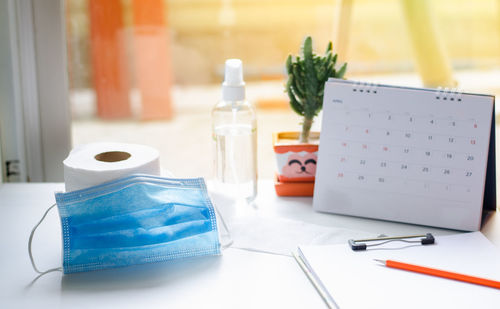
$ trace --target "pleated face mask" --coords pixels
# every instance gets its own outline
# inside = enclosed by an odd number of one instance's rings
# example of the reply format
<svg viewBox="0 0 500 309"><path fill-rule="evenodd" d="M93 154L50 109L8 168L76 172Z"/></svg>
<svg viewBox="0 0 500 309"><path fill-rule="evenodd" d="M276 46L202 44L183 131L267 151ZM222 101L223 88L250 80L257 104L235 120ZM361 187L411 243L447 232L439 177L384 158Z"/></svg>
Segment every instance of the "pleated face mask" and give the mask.
<svg viewBox="0 0 500 309"><path fill-rule="evenodd" d="M143 175L134 175L85 189L66 193L55 193L56 201L62 225L63 241L63 273L71 273L118 267L199 256L220 254L220 245L214 208L208 196L205 184L202 178L192 179L172 179Z"/></svg>

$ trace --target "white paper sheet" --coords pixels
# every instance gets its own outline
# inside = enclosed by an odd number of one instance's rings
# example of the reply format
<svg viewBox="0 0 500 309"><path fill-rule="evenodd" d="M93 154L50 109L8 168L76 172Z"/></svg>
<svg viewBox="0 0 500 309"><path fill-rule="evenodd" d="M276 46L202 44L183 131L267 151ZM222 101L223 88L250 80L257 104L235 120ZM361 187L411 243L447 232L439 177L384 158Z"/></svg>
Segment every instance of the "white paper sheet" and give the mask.
<svg viewBox="0 0 500 309"><path fill-rule="evenodd" d="M325 246L300 246L299 249L316 275L339 307L343 308L500 308L500 290L492 288L384 267L372 259L393 260L497 280L500 280L500 250L492 244L479 232L436 237L436 244L427 246L417 245L404 248L407 244L395 243L378 250L372 249L356 252L351 250L348 244Z"/></svg>
<svg viewBox="0 0 500 309"><path fill-rule="evenodd" d="M355 237L367 237L372 235L366 232L340 228L322 226L289 219L267 217L254 215L232 219L228 224L231 232L231 236L234 241L233 247L242 248L284 255L290 255L296 249L299 244L314 245L318 245L335 244L345 242L349 239Z"/></svg>

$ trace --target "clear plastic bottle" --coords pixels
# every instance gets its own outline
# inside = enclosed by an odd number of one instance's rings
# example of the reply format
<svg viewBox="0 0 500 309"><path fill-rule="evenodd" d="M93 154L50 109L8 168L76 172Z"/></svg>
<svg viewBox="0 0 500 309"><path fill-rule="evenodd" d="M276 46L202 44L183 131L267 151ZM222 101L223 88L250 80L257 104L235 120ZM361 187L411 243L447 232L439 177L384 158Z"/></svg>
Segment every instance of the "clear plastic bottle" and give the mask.
<svg viewBox="0 0 500 309"><path fill-rule="evenodd" d="M222 100L216 104L212 111L212 132L215 145L215 157L214 167L216 188L222 192L238 199L243 199L250 203L255 199L257 192L257 138L256 113L254 108L245 98L245 84L243 80L242 63L240 59L228 59L225 64L225 79L222 85Z"/></svg>

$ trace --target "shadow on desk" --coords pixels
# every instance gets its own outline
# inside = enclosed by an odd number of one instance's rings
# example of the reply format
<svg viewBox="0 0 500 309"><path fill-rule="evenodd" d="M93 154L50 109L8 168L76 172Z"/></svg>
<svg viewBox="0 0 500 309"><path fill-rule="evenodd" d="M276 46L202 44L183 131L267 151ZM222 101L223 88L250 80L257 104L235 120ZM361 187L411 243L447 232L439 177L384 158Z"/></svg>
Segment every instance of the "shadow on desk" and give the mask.
<svg viewBox="0 0 500 309"><path fill-rule="evenodd" d="M133 266L104 270L62 275L61 284L61 291L75 293L104 293L118 290L122 291L144 289L161 286L178 285L181 281L197 280L197 277L205 277L207 272L211 272L221 267L221 260L220 256L206 257L182 261L174 261Z"/></svg>

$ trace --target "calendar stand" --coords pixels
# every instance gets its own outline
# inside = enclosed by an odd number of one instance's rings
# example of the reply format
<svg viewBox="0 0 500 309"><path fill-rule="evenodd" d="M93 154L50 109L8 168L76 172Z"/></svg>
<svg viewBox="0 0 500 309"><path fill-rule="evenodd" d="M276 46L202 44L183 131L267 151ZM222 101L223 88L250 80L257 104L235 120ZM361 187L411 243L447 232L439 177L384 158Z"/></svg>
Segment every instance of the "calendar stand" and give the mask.
<svg viewBox="0 0 500 309"><path fill-rule="evenodd" d="M497 206L496 191L496 163L495 124L495 116L493 112L491 123L490 136L488 155L487 162L487 167L485 184L483 206L483 212L485 213L489 211L496 211Z"/></svg>
<svg viewBox="0 0 500 309"><path fill-rule="evenodd" d="M494 96L435 89L416 88L381 85L334 79L330 79L325 85L322 127L313 204L316 211L326 212L470 231L479 230L483 211L496 210L495 146Z"/></svg>

